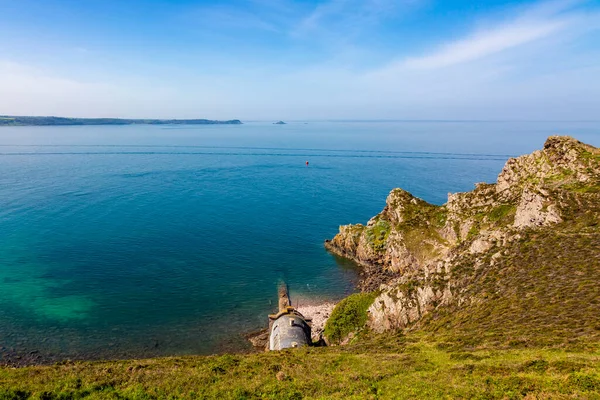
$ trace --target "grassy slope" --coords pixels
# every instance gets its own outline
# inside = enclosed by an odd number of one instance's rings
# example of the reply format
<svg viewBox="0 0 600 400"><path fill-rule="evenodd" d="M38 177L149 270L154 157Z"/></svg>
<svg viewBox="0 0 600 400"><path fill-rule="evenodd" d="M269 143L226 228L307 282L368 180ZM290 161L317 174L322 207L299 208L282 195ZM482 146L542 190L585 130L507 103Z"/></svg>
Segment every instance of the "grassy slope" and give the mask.
<svg viewBox="0 0 600 400"><path fill-rule="evenodd" d="M506 248L491 248L481 265L475 265L472 258L465 254L461 261L455 264L453 274L464 278L462 294L475 300L471 304L440 308L426 318L421 327L423 331L435 335L436 340L447 342L450 346L502 348L506 346L529 347L533 346L581 348L598 347L600 343L600 195L589 193L576 196L577 204L564 211L565 221L549 228L522 231L520 240L514 242ZM493 262L491 256L501 250L503 255Z"/></svg>
<svg viewBox="0 0 600 400"><path fill-rule="evenodd" d="M375 339L364 340L361 344L342 347L305 349L297 351L234 356L174 358L132 361L69 364L58 366L0 370L0 398L25 398L31 395L40 398L173 398L271 398L275 399L326 398L521 398L527 395L542 398L600 398L600 351L570 351L566 349L522 349L451 351L424 338L381 336Z"/></svg>
<svg viewBox="0 0 600 400"><path fill-rule="evenodd" d="M444 340L458 346L480 346L502 347L507 345L516 346L564 346L585 348L600 343L600 232L573 232L548 229L543 231L525 233L520 241L512 245L509 254L499 259L493 267L485 264L476 270L467 261L457 268L471 269L473 283L466 289L478 302L462 307L441 308L428 317L423 330L436 334L438 340Z"/></svg>

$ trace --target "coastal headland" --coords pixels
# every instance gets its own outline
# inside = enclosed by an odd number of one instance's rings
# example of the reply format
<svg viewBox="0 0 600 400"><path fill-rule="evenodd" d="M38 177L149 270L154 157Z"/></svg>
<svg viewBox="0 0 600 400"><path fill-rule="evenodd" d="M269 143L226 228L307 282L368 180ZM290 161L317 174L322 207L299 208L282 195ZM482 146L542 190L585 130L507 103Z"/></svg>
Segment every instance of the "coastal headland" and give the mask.
<svg viewBox="0 0 600 400"><path fill-rule="evenodd" d="M396 188L388 196L384 210L365 224L341 226L338 235L324 243L329 251L359 263L363 268L360 292L341 301L331 312L322 333L331 346L251 354L235 354L92 362L63 362L55 365L19 367L15 360L2 360L5 366L0 369L0 399L49 398L280 398L489 398L600 398L600 174L600 150L568 136L550 136L540 151L508 160L495 183L477 183L471 192L449 194L447 204L436 206Z"/></svg>
<svg viewBox="0 0 600 400"><path fill-rule="evenodd" d="M76 126L89 125L189 125L212 125L216 124L239 125L243 123L239 120L225 120L193 119L131 119L109 118L70 118L50 116L10 116L0 115L0 126L68 126L72 125Z"/></svg>
<svg viewBox="0 0 600 400"><path fill-rule="evenodd" d="M368 329L377 332L404 330L436 331L450 329L452 340L457 342L464 335L472 346L505 346L515 341L543 345L600 341L600 289L596 281L600 274L600 150L565 136L551 136L540 151L508 160L495 183L477 183L471 192L449 194L447 203L440 206L430 204L401 189L394 189L388 196L384 210L365 224L341 226L339 233L324 244L331 252L353 260L363 266L362 291L378 294L368 309Z"/></svg>

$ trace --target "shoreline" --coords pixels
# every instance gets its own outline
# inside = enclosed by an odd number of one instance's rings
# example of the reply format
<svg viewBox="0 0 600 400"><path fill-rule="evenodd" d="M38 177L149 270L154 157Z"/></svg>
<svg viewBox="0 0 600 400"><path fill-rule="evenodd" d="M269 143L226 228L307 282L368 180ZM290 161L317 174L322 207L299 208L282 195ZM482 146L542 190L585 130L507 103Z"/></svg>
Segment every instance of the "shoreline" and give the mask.
<svg viewBox="0 0 600 400"><path fill-rule="evenodd" d="M188 119L148 119L110 118L78 118L50 116L22 116L0 115L0 127L43 126L113 126L117 125L121 126L126 125L240 125L244 123L238 119L224 120L213 120L200 118Z"/></svg>
<svg viewBox="0 0 600 400"><path fill-rule="evenodd" d="M350 293L345 294L343 297L338 298L334 298L326 296L309 296L305 294L292 292L291 295L292 304L306 319L312 319L311 328L311 334L313 341L319 341L324 330L325 325L334 308L343 298L347 297Z"/></svg>
<svg viewBox="0 0 600 400"><path fill-rule="evenodd" d="M143 356L134 354L128 356L122 352L120 356L116 353L114 357L103 357L93 351L88 353L63 357L55 353L48 353L34 349L24 349L18 350L0 346L0 367L19 368L33 366L44 366L63 363L84 362L99 362L118 361L138 359L156 359L187 356L203 356L229 354L246 354L264 350L268 339L269 329L265 328L248 332L243 332L238 335L248 342L247 349L227 349L227 345L216 349L210 354L188 354L184 355L178 354L159 354ZM314 342L319 342L327 320L330 316L333 309L340 300L333 300L327 296L319 297L309 297L298 294L292 297L294 306L306 319L311 319L311 337Z"/></svg>
<svg viewBox="0 0 600 400"><path fill-rule="evenodd" d="M319 341L322 337L326 323L332 312L338 302L326 302L326 303L311 305L303 305L298 307L297 310L306 318L312 319L311 326L311 336L314 341Z"/></svg>

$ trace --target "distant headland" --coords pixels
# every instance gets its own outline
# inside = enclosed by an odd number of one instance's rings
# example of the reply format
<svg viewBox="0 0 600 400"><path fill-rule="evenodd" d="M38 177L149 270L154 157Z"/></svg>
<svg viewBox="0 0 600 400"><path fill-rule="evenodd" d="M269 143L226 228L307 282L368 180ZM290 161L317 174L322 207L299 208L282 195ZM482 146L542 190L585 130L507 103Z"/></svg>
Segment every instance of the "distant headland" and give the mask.
<svg viewBox="0 0 600 400"><path fill-rule="evenodd" d="M208 125L219 124L238 125L243 123L239 120L228 120L222 121L218 120L198 119L130 119L108 118L72 118L49 116L4 116L0 115L0 126L57 126L80 125L136 125L140 124L155 125Z"/></svg>

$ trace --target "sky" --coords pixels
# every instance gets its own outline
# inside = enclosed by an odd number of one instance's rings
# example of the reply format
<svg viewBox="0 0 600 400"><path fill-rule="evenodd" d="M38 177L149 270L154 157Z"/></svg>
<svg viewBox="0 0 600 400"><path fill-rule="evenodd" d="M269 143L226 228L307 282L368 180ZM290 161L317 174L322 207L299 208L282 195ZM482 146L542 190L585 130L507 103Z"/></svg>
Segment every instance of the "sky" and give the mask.
<svg viewBox="0 0 600 400"><path fill-rule="evenodd" d="M0 0L0 115L51 115L80 117L167 118L194 118L260 120L384 119L499 120L600 120L600 0L507 1L415 0L245 0L229 1L149 0Z"/></svg>

